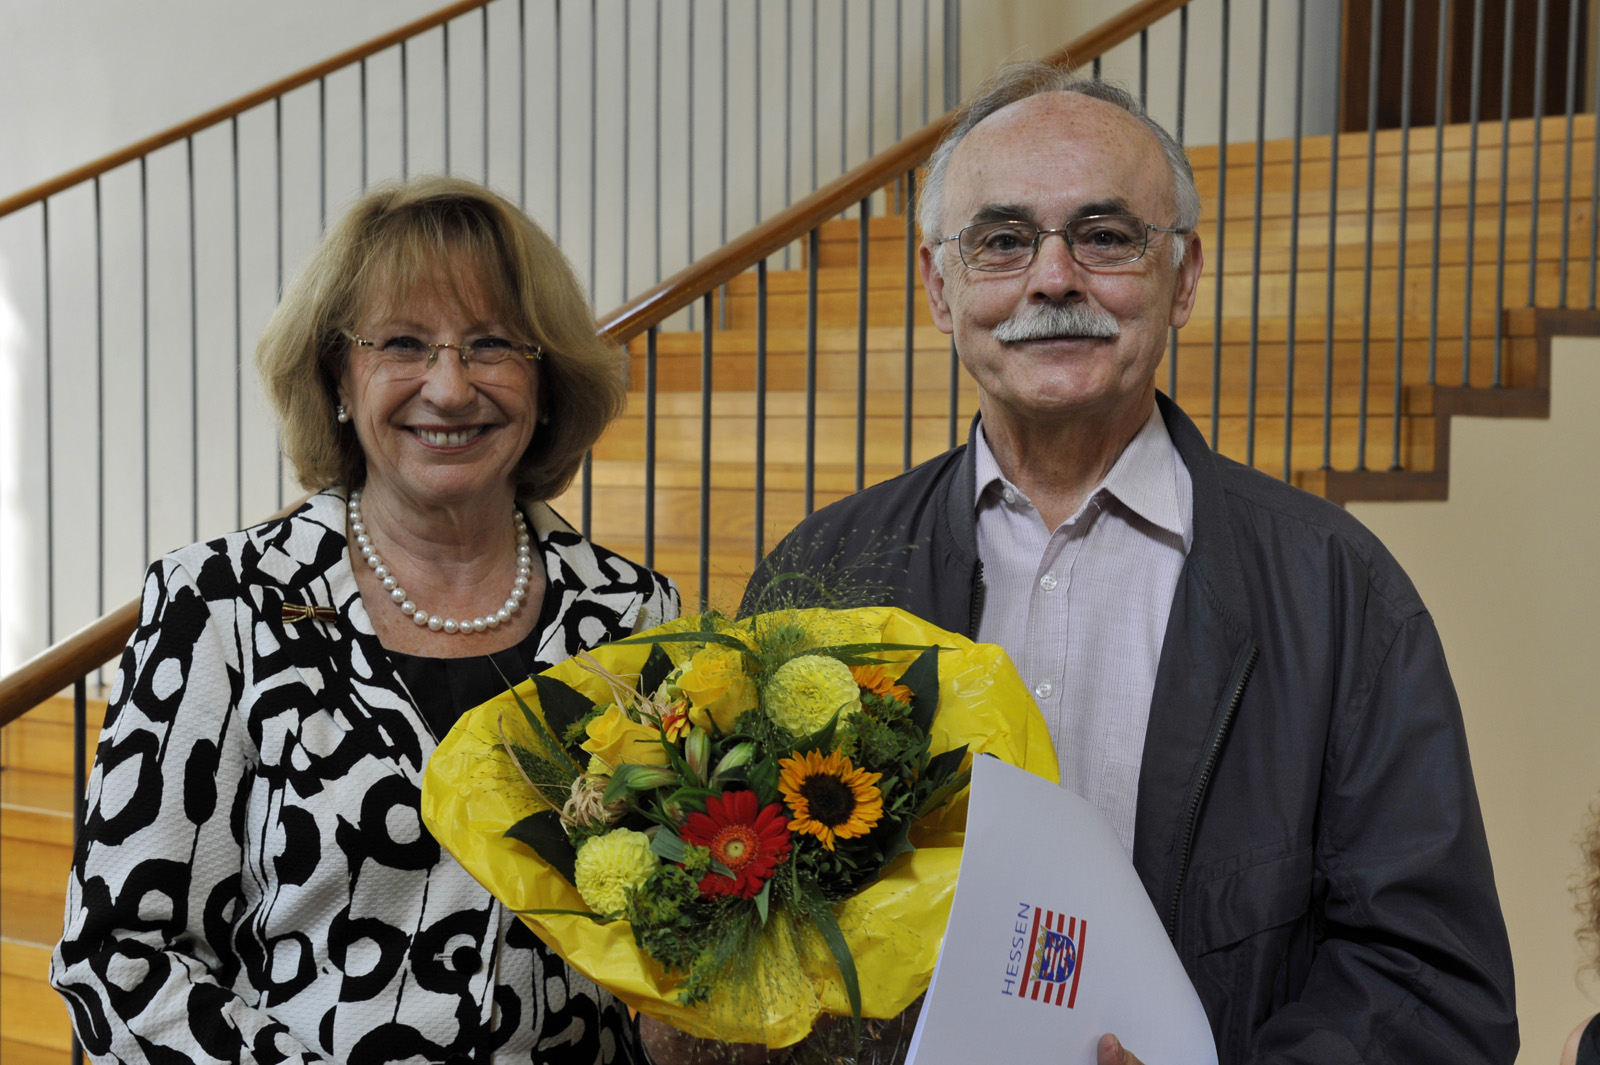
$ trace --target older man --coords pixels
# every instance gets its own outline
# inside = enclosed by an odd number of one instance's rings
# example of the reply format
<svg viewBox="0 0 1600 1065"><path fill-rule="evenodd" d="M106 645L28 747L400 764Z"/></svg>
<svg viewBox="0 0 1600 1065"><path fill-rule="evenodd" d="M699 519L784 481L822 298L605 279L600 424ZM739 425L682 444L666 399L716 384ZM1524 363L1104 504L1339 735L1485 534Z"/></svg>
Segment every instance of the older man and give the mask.
<svg viewBox="0 0 1600 1065"><path fill-rule="evenodd" d="M980 412L968 444L814 515L783 540L752 586L785 598L784 573L825 569L952 630L1006 646L1052 727L1064 782L1103 810L1123 842L1208 1012L1223 1062L1512 1062L1517 1046L1510 960L1456 699L1435 628L1410 581L1374 537L1340 509L1214 454L1186 416L1154 388L1167 330L1188 321L1202 265L1198 198L1183 150L1125 92L1036 63L1005 68L969 101L931 160L923 191L920 266L935 324L951 335L979 390ZM1109 1034L1100 1045L1100 1065L1138 1061Z"/></svg>

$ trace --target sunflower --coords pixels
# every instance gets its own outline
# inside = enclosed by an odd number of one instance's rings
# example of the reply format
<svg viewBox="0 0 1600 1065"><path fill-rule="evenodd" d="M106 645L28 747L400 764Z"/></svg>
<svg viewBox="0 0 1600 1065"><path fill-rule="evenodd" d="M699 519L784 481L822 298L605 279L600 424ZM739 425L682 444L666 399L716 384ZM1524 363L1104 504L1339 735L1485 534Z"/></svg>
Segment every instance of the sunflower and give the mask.
<svg viewBox="0 0 1600 1065"><path fill-rule="evenodd" d="M788 825L790 831L815 835L830 852L836 839L847 839L863 835L872 829L882 817L882 793L876 785L883 775L854 767L849 758L836 750L825 757L814 751L780 760L779 787L794 816Z"/></svg>
<svg viewBox="0 0 1600 1065"><path fill-rule="evenodd" d="M682 827L681 836L686 842L709 848L712 858L732 871L733 878L711 870L702 878L698 887L703 896L735 896L752 899L791 850L790 832L785 826L782 806L775 802L762 809L755 793L750 791L731 791L705 799L706 812L691 814Z"/></svg>
<svg viewBox="0 0 1600 1065"><path fill-rule="evenodd" d="M850 666L850 672L857 685L864 690L885 698L897 700L908 705L912 702L913 694L909 688L899 683L897 678L891 675L884 665Z"/></svg>

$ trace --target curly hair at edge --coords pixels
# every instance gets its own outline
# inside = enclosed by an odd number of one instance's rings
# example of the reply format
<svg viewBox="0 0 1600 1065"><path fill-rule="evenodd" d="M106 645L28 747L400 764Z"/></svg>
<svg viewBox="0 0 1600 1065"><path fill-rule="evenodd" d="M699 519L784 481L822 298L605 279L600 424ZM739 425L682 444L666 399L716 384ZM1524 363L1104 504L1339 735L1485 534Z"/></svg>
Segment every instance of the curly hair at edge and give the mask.
<svg viewBox="0 0 1600 1065"><path fill-rule="evenodd" d="M366 460L352 426L335 422L337 387L347 365L351 345L345 335L367 313L400 310L419 287L433 287L440 296L495 320L520 343L540 346L540 423L517 470L518 495L544 500L557 496L572 481L585 453L625 405L624 354L596 334L591 309L568 262L548 235L519 209L479 184L447 177L426 177L378 186L361 197L330 230L269 321L257 347L257 366L281 424L283 450L303 487L315 490L339 483L354 489L365 481Z"/></svg>
<svg viewBox="0 0 1600 1065"><path fill-rule="evenodd" d="M1591 807L1587 828L1580 840L1582 864L1572 883L1572 890L1582 922L1578 932L1578 940L1583 946L1588 959L1582 971L1600 977L1600 798Z"/></svg>

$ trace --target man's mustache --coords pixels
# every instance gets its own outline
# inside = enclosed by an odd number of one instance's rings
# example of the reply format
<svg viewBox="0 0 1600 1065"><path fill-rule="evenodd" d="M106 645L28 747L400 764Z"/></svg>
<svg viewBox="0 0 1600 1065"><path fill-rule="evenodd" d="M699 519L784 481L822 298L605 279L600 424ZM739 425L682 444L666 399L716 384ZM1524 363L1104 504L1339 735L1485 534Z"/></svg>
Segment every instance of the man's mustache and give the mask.
<svg viewBox="0 0 1600 1065"><path fill-rule="evenodd" d="M1113 338L1119 335L1120 327L1115 317L1108 312L1082 303L1040 305L1029 311L1014 315L1000 323L991 331L994 338L1004 343L1066 337Z"/></svg>

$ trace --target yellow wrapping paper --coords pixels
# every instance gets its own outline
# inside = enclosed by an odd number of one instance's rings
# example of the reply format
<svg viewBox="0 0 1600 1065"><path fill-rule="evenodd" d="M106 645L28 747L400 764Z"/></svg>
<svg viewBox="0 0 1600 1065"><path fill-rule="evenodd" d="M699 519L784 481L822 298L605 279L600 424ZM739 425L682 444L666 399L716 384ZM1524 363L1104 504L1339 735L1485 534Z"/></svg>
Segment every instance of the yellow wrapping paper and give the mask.
<svg viewBox="0 0 1600 1065"><path fill-rule="evenodd" d="M504 712L509 729L521 716L509 692L463 715L426 766L421 803L423 819L435 838L486 888L513 910L588 910L575 888L524 844L503 836L508 827L544 806L525 786L501 744L498 721ZM572 966L636 1009L698 1036L781 1047L805 1037L821 1012L849 1015L849 1004L831 961L797 973L794 955L773 951L773 964L788 967L780 982L793 989L803 979L803 992L758 996L759 1008L751 1009L751 997L716 992L709 1001L687 1008L676 1001L677 980L639 948L626 921L601 925L576 914L525 914L524 921ZM942 943L960 862L967 797L965 791L913 829L916 850L889 863L878 880L835 908L858 971L864 1017L895 1017L926 990ZM1007 655L996 645L976 644L892 607L796 612L811 633L830 643L875 641L939 646L940 701L930 733L933 754L965 744L1054 781L1059 768L1044 721ZM648 644L604 645L591 654L614 674L636 677L651 649ZM612 699L601 679L569 660L545 672L599 702ZM533 683L525 680L516 690L537 713L539 705ZM666 646L675 659L686 653L681 644ZM683 630L682 620L652 631Z"/></svg>

